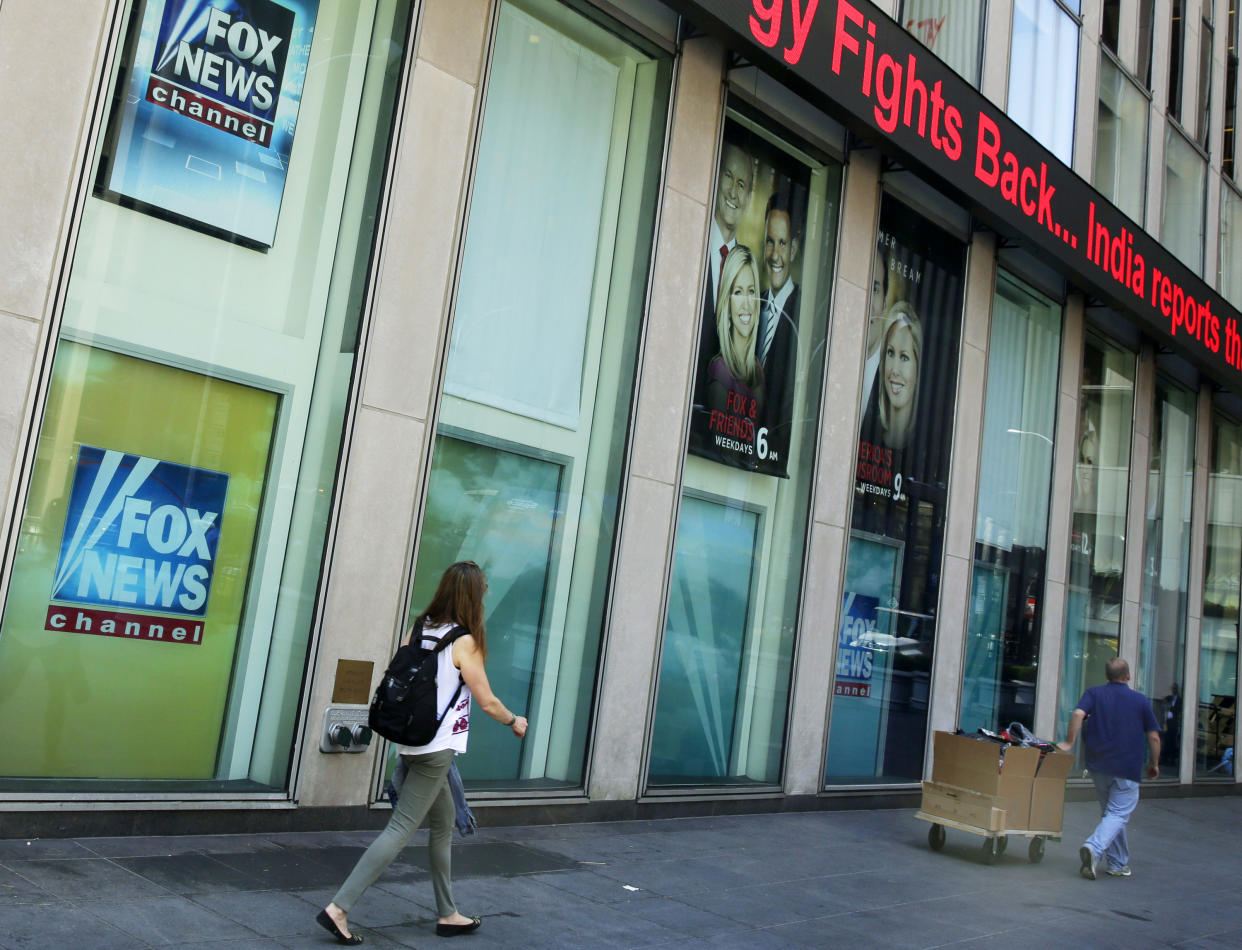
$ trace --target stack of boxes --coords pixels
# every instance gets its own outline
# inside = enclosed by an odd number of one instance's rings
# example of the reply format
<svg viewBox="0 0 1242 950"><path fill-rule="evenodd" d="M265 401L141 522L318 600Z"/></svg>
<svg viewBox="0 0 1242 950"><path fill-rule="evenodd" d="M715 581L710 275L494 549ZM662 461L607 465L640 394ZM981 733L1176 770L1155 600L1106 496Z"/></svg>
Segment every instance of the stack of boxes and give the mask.
<svg viewBox="0 0 1242 950"><path fill-rule="evenodd" d="M1073 755L1055 751L1042 754L1038 749L1003 745L990 741L941 731L935 733L932 781L923 783L922 813L992 832L1037 832L1059 836L1062 826L1066 780L1074 761Z"/></svg>

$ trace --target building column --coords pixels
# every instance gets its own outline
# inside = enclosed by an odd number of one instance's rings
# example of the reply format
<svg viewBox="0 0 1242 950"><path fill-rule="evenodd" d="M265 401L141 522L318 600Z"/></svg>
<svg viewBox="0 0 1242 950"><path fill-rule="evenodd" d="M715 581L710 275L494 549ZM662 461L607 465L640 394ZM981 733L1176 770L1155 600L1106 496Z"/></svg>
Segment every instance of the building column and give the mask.
<svg viewBox="0 0 1242 950"><path fill-rule="evenodd" d="M1058 411L1054 452L1047 546L1044 604L1042 612L1034 730L1037 735L1052 738L1063 737L1065 724L1057 721L1057 707L1065 633L1065 618L1075 477L1078 454L1079 401L1084 341L1084 308L1082 296L1076 294L1069 296L1064 308Z"/></svg>
<svg viewBox="0 0 1242 950"><path fill-rule="evenodd" d="M821 428L805 578L802 620L794 665L785 785L787 794L816 794L822 787L848 542L858 434L859 403L865 354L872 271L880 201L880 154L865 147L851 152L845 167L842 188L842 211L833 291L826 384L821 410Z"/></svg>
<svg viewBox="0 0 1242 950"><path fill-rule="evenodd" d="M694 358L706 258L705 251L723 101L724 49L713 39L699 38L685 42L676 77L666 179L656 239L656 254L637 390L638 403L632 428L634 441L619 524L619 541L595 715L588 788L592 800L633 800L642 789L646 738L653 713L654 683L659 661L666 609L665 591L672 561L684 451L682 439L669 436L686 432L694 377Z"/></svg>
<svg viewBox="0 0 1242 950"><path fill-rule="evenodd" d="M1182 715L1179 772L1182 784L1192 783L1194 776L1198 715L1198 685L1202 628L1204 582L1207 557L1206 547L1209 518L1210 482L1212 471L1212 391L1210 383L1200 386L1197 406L1194 483L1193 488L1187 620L1184 665L1181 686L1183 709Z"/></svg>
<svg viewBox="0 0 1242 950"><path fill-rule="evenodd" d="M1122 594L1122 620L1119 638L1119 655L1129 661L1133 670L1138 670L1146 542L1147 510L1156 371L1154 348L1145 343L1139 348L1134 394L1124 570Z"/></svg>
<svg viewBox="0 0 1242 950"><path fill-rule="evenodd" d="M323 755L318 752L323 709L330 703L338 659L353 658L375 661L371 684L376 683L395 647L405 608L406 581L414 561L419 513L434 432L437 380L447 350L449 315L469 184L467 174L478 131L481 89L493 11L489 0L423 0L390 178L389 215L379 244L372 309L365 334L359 401L345 443L337 529L323 571L328 579L319 634L308 678L307 717L296 790L302 805L366 804L370 799L370 776L376 764L376 744L364 755Z"/></svg>
<svg viewBox="0 0 1242 950"><path fill-rule="evenodd" d="M19 479L31 426L41 410L40 372L46 353L54 347L53 331L59 273L67 266L76 230L76 212L89 186L84 177L99 129L92 125L104 108L96 96L108 67L120 17L119 4L103 0L3 0L0 4L0 65L0 140L6 143L4 170L0 177L0 292L0 537L9 538L12 522L20 516L22 501ZM12 561L0 556L0 576L6 574Z"/></svg>
<svg viewBox="0 0 1242 950"><path fill-rule="evenodd" d="M938 611L935 656L932 675L927 755L924 760L930 768L932 735L937 730L952 731L957 728L961 697L963 661L969 630L971 592L975 552L977 499L983 437L989 333L996 274L996 236L986 232L976 232L971 243L965 287L965 311L957 389L954 439Z"/></svg>

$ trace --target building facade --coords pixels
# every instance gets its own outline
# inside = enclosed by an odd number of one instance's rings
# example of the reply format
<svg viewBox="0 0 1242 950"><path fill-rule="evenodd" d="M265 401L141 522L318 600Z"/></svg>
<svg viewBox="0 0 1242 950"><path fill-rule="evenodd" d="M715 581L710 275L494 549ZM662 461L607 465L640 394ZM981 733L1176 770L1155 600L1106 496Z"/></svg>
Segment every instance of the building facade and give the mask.
<svg viewBox="0 0 1242 950"><path fill-rule="evenodd" d="M523 742L477 715L462 769L472 800L491 822L908 803L929 770L933 731L1023 726L1054 739L1109 655L1125 656L1164 728L1160 783L1169 793L1232 792L1242 534L1241 184L1236 180L1237 16L1223 0L840 0L824 3L654 0L0 0L0 215L0 498L0 714L13 726L0 752L0 831L7 835L126 829L221 830L375 823L381 816L390 750L361 727L371 689L446 565L472 558L488 572L488 672L496 692L532 724Z"/></svg>

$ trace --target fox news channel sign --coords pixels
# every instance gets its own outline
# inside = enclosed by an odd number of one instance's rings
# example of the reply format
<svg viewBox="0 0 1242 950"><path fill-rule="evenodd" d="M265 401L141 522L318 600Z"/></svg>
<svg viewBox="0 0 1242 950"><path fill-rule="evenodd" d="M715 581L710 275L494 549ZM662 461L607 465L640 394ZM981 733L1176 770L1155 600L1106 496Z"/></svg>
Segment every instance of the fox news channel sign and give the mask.
<svg viewBox="0 0 1242 950"><path fill-rule="evenodd" d="M51 630L196 644L202 642L202 618L206 615L229 479L227 474L84 445L80 446L45 628Z"/></svg>
<svg viewBox="0 0 1242 950"><path fill-rule="evenodd" d="M263 249L273 244L319 0L146 0L129 41L130 76L114 107L109 158L101 171L101 190L122 203Z"/></svg>

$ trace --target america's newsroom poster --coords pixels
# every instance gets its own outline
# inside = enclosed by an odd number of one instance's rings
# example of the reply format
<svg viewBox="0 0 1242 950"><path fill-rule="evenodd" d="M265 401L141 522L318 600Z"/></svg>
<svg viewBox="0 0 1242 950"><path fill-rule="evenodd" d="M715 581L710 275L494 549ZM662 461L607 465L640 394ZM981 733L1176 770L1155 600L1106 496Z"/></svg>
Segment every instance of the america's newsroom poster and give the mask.
<svg viewBox="0 0 1242 950"><path fill-rule="evenodd" d="M790 447L801 305L800 287L809 180L807 169L786 159L768 143L731 120L726 125L709 230L708 274L705 282L689 444L692 453L736 467L785 478Z"/></svg>
<svg viewBox="0 0 1242 950"><path fill-rule="evenodd" d="M141 0L127 42L128 79L119 84L98 184L102 194L123 204L257 248L269 248L273 243L309 55L319 0Z"/></svg>
<svg viewBox="0 0 1242 950"><path fill-rule="evenodd" d="M883 201L873 258L852 523L851 561L869 556L878 566L872 571L852 563L849 575L860 580L856 589L846 591L840 648L890 649L904 643L908 654L926 651L930 657L951 450L965 260L965 245L887 195ZM883 670L887 664L855 656L842 681L867 688L874 670ZM869 695L861 687L848 695Z"/></svg>

